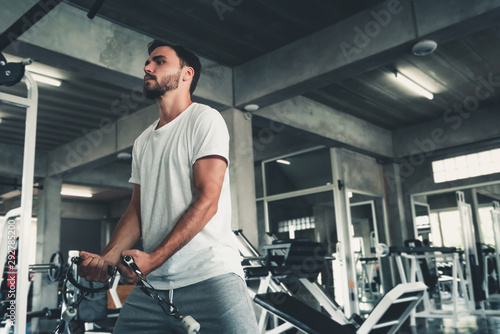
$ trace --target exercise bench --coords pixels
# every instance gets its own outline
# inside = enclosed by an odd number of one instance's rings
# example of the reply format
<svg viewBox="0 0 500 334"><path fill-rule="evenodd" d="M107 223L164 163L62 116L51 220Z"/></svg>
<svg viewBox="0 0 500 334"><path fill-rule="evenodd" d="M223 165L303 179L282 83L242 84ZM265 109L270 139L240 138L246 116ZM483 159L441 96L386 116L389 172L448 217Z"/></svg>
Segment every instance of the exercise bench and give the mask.
<svg viewBox="0 0 500 334"><path fill-rule="evenodd" d="M309 334L392 334L397 331L422 299L427 288L425 284L421 282L399 284L388 292L376 305L372 311L362 324L357 328L352 324L341 324L335 321L327 315L311 307L298 299L283 292L277 292L261 294L257 294L254 298L254 302L270 313L277 316L284 321L283 325L265 332L267 334L276 334L284 332L293 326Z"/></svg>

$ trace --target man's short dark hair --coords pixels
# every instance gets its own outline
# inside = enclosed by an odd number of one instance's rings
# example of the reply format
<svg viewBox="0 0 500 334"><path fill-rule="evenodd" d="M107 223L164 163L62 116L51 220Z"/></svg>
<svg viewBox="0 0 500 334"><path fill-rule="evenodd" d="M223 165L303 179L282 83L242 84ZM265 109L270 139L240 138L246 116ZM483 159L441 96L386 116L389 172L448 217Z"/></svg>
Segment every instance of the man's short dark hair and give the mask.
<svg viewBox="0 0 500 334"><path fill-rule="evenodd" d="M198 82L200 76L201 70L201 64L198 57L191 51L184 46L175 44L164 40L154 39L148 46L148 54L150 54L157 48L162 46L166 46L172 48L176 53L180 60L181 67L188 66L194 68L194 75L191 83L190 90L190 94L193 94Z"/></svg>

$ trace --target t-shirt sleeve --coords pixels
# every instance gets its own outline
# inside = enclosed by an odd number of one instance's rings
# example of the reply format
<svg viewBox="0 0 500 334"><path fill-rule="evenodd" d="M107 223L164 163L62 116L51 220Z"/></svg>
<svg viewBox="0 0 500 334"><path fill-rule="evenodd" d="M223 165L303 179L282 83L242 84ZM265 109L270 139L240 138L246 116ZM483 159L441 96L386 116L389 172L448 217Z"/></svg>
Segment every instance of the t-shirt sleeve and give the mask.
<svg viewBox="0 0 500 334"><path fill-rule="evenodd" d="M137 184L140 185L140 166L139 162L140 160L138 156L138 154L139 150L138 145L139 147L137 139L134 143L132 153L131 178L130 176L129 183Z"/></svg>
<svg viewBox="0 0 500 334"><path fill-rule="evenodd" d="M215 155L223 157L229 165L229 133L225 122L223 118L219 113L219 112L213 109L205 110L197 119L194 127L193 154L191 165L192 165L199 159L211 155Z"/></svg>

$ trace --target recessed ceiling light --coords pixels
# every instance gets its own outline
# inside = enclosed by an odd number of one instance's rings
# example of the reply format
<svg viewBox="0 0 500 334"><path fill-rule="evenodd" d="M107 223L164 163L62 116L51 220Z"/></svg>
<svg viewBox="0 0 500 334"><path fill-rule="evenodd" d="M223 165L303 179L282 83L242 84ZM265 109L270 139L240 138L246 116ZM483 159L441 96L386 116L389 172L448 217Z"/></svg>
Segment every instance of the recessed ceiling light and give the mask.
<svg viewBox="0 0 500 334"><path fill-rule="evenodd" d="M246 111L253 112L259 110L259 105L255 104L247 104L249 105L245 105L244 108Z"/></svg>
<svg viewBox="0 0 500 334"><path fill-rule="evenodd" d="M412 50L413 54L417 56L423 56L428 55L434 52L437 48L437 44L435 41L429 40L423 40L413 45Z"/></svg>
<svg viewBox="0 0 500 334"><path fill-rule="evenodd" d="M291 162L287 160L282 159L279 159L275 161L279 163L281 164L288 165L292 164L291 163Z"/></svg>

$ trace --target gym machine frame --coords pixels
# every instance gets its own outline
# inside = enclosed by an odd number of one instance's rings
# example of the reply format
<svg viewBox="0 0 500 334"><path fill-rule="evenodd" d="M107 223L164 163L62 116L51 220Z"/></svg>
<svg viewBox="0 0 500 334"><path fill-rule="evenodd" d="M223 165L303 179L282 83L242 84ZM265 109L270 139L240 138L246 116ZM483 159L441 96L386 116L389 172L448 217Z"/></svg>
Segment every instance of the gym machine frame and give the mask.
<svg viewBox="0 0 500 334"><path fill-rule="evenodd" d="M403 253L396 255L396 261L401 278L404 282L408 279L413 282L416 281L423 281L423 275L419 265L419 260L425 259L426 260L432 257L445 258L451 258L452 264L452 291L453 307L452 311L437 310L432 305L428 296L425 295L423 301L424 311L412 314L412 324L414 324L414 317L420 317L447 318L451 316L455 328L458 328L459 315L463 313L471 315L486 317L488 315L499 315L499 310L490 310L485 308L486 297L484 292L487 288L484 281L477 282L480 278L477 273L479 266L478 250L476 246L475 232L472 217L471 205L465 202L464 193L461 191L456 191L457 208L459 212L461 225L461 233L464 244L463 258L459 258L459 253L455 252L447 254L419 255ZM492 215L495 238L500 237L500 223L500 206L494 201ZM459 285L465 301L465 309L460 310L457 303L458 291ZM409 276L406 276L402 258L404 258L410 261ZM500 258L496 250L497 260L500 264ZM475 306L479 304L479 309Z"/></svg>
<svg viewBox="0 0 500 334"><path fill-rule="evenodd" d="M15 334L22 334L26 333L26 323L27 305L29 273L29 262L28 243L30 232L30 224L32 217L32 206L34 175L35 153L36 136L38 103L38 87L36 82L28 71L26 71L23 78L25 80L27 88L27 98L17 96L0 92L0 101L9 104L26 109L25 136L24 145L22 179L20 219L21 220L19 236L18 267L16 289L16 300L15 298L16 310Z"/></svg>
<svg viewBox="0 0 500 334"><path fill-rule="evenodd" d="M463 191L457 191L456 193L459 212L462 225L462 233L464 244L464 254L466 265L466 273L467 273L465 282L468 288L468 292L465 296L467 300L470 312L473 315L479 315L486 319L486 315L500 315L500 311L496 310L486 309L485 305L486 299L486 295L485 290L487 290L484 280L479 274L479 256L483 255L478 253L478 249L476 246L476 242L475 233L472 216L472 210L470 204L466 203ZM476 308L476 303L481 307ZM478 282L479 278L483 281ZM494 210L498 210L497 206Z"/></svg>
<svg viewBox="0 0 500 334"><path fill-rule="evenodd" d="M323 288L316 281L312 282L304 278L300 278L299 281L312 295L332 318L343 325L348 323L344 315L339 313L341 307L329 298ZM234 233L240 254L243 257L242 266L261 266L266 257L261 255L245 236L242 232L242 230L236 230ZM269 291L274 292L286 292L291 295L292 294L286 286L282 282L278 283L273 280L273 275L270 273L261 278L257 293L255 293L249 289L248 290L250 297L254 300L255 295L265 293ZM265 320L262 318L259 322L259 326L261 326Z"/></svg>
<svg viewBox="0 0 500 334"><path fill-rule="evenodd" d="M468 311L460 312L458 304L458 286L460 282L460 291L465 294L467 290L464 278L464 274L461 267L461 262L459 258L459 254L456 252L447 253L441 252L430 254L420 255L410 254L406 252L399 252L395 253L391 252L391 255L395 257L396 262L400 278L403 283L407 283L424 282L424 275L420 266L420 260L428 261L432 258L449 259L452 263L452 292L453 306L451 311L441 310L437 309L432 305L428 293L424 294L422 301L423 301L424 310L418 312L414 311L411 315L411 327L416 325L415 318L452 318L454 328L458 328L459 315L462 313L468 313ZM403 259L409 260L409 274L407 277Z"/></svg>

